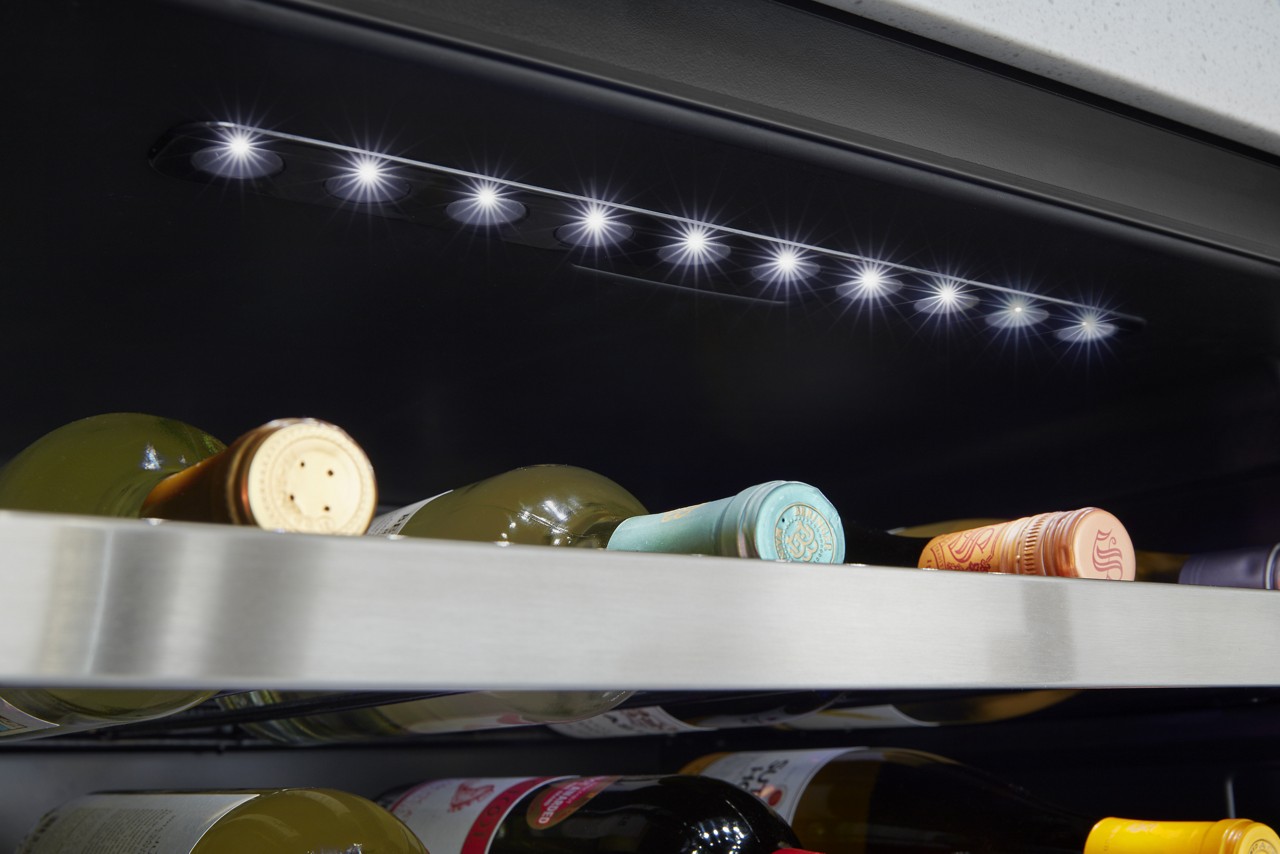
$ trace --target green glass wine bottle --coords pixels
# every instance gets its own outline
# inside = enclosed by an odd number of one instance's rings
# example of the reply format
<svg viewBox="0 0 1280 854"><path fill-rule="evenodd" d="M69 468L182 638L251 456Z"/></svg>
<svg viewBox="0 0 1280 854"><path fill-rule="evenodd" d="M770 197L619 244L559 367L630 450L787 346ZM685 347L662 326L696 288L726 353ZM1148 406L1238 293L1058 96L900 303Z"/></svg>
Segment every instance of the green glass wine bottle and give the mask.
<svg viewBox="0 0 1280 854"><path fill-rule="evenodd" d="M751 487L730 498L650 516L639 500L617 483L597 473L568 465L539 465L517 469L377 517L369 527L370 534L581 548L716 555L796 561L837 562L843 557L843 536L838 514L818 490L804 483L777 481ZM336 712L245 723L244 728L255 735L290 744L351 741L540 724L568 723L602 715L627 699L633 692L618 691L497 691L467 692ZM225 708L239 709L318 698L315 692L256 691L220 697L217 702Z"/></svg>
<svg viewBox="0 0 1280 854"><path fill-rule="evenodd" d="M282 531L335 534L363 534L367 529L376 505L376 486L371 464L361 448L340 428L317 419L299 418L275 420L247 432L228 447L204 431L175 420L142 413L109 413L74 421L40 437L0 468L0 508L122 517L141 517L251 525Z"/></svg>
<svg viewBox="0 0 1280 854"><path fill-rule="evenodd" d="M64 854L68 852L162 852L166 854L322 854L428 854L420 841L404 824L372 801L344 792L327 789L284 789L203 791L107 792L85 795L60 806L43 816L18 847L17 854Z"/></svg>
<svg viewBox="0 0 1280 854"><path fill-rule="evenodd" d="M516 469L379 516L370 526L369 534L377 534L650 552L715 555L788 561L838 563L844 559L844 535L838 512L817 488L795 481L773 481L749 487L734 496L651 515L637 499L617 483L595 472L568 465L539 465Z"/></svg>

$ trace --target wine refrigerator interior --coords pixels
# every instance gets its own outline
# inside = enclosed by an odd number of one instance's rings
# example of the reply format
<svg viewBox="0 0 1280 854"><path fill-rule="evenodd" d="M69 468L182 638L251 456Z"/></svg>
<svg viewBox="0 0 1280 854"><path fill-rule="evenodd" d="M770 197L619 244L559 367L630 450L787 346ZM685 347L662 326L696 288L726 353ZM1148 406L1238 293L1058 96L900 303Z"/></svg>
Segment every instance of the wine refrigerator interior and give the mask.
<svg viewBox="0 0 1280 854"><path fill-rule="evenodd" d="M328 787L368 797L433 778L676 774L710 753L858 747L923 751L976 766L1085 815L1280 821L1280 608L1272 580L1280 534L1280 162L1275 155L809 0L679 3L477 0L131 0L110 5L53 0L3 11L6 110L0 461L12 474L36 440L83 419L130 412L185 425L232 469L302 460L269 444L287 433L362 492L340 500L324 474L288 475L289 505L264 517L251 473L229 492L258 520L29 509L13 492L72 493L96 463L70 457L16 488L0 468L0 707L4 730L51 725L22 717L24 697L189 697L172 713L0 742L0 847L12 848L45 811L98 790ZM445 527L365 529L371 516L467 501L462 487L531 468L617 490L616 517L597 538L534 545ZM902 565L865 545L879 537L925 537L1095 507L1127 532L1124 581L1092 541L1094 574L1036 569L956 573ZM797 515L777 541L620 548L624 529L744 506L757 513L778 481L821 497L821 524ZM1252 560L1248 585L1189 572L1226 554ZM286 529L305 501L361 521ZM445 710L431 725L384 711L414 702ZM606 712L649 733L593 730Z"/></svg>

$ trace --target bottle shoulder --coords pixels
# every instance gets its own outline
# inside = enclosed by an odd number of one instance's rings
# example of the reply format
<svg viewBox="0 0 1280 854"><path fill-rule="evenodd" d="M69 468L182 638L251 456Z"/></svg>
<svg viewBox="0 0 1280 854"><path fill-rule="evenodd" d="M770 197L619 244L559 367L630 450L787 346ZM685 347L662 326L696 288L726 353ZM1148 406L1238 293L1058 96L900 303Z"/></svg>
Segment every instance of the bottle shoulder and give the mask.
<svg viewBox="0 0 1280 854"><path fill-rule="evenodd" d="M220 440L197 428L173 419L141 413L124 412L96 415L66 424L40 437L18 453L0 471L0 507L51 512L66 512L135 517L151 488L163 478L219 453L226 447Z"/></svg>

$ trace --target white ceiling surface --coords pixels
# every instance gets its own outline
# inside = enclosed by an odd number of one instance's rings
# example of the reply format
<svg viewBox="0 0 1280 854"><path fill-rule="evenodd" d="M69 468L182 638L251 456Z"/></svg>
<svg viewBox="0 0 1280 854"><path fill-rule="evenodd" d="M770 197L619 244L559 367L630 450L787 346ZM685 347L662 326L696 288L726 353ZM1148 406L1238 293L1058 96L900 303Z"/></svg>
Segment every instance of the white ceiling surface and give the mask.
<svg viewBox="0 0 1280 854"><path fill-rule="evenodd" d="M1274 154L1280 154L1280 0L977 0L820 0L825 4L1053 79Z"/></svg>

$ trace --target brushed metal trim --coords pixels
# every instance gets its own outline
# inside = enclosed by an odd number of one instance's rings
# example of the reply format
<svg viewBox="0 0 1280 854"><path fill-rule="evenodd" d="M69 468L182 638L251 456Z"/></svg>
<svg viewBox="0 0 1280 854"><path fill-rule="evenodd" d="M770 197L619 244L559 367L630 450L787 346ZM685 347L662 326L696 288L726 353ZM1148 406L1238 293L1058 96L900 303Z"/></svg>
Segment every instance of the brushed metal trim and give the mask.
<svg viewBox="0 0 1280 854"><path fill-rule="evenodd" d="M764 687L1064 687L1260 685L1280 682L1280 596L1264 591L864 567L785 564L725 558L633 554L439 541L272 533L250 528L0 511L0 649L0 683L38 685L425 690L548 688L714 689Z"/></svg>

